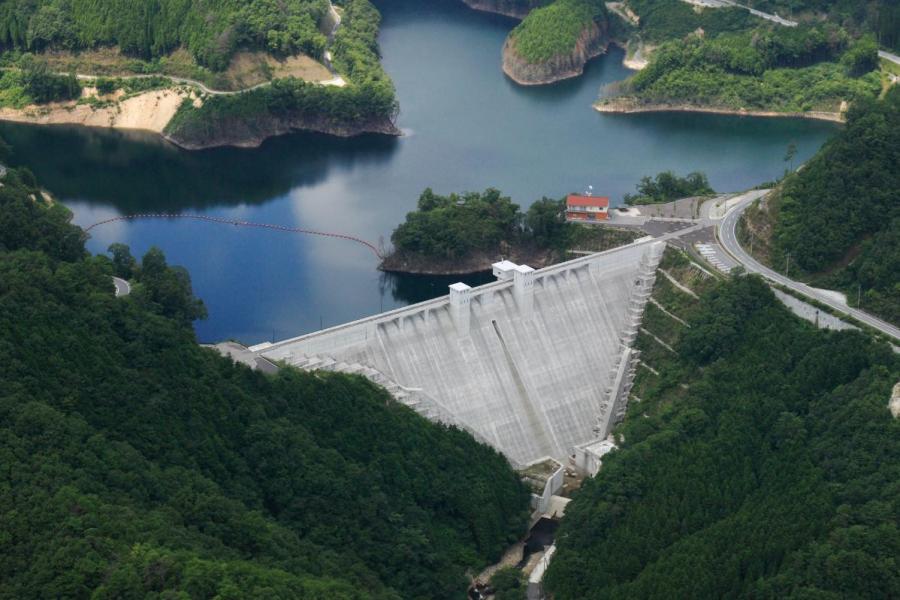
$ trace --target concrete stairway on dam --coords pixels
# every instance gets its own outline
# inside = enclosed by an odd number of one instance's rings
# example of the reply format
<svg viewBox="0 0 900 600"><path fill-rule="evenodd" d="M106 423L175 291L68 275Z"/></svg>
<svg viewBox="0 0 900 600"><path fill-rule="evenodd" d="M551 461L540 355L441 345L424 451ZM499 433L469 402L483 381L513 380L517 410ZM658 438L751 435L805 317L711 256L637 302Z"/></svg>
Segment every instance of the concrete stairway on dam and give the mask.
<svg viewBox="0 0 900 600"><path fill-rule="evenodd" d="M656 277L657 268L662 256L663 247L654 247L649 254L642 259L635 285L630 298L628 310L628 323L620 336L620 350L618 358L609 373L609 385L605 391L605 397L601 404L601 410L594 432L600 440L606 438L614 425L623 419L627 410L627 402L633 384L640 352L632 347L641 325L645 308L651 296Z"/></svg>

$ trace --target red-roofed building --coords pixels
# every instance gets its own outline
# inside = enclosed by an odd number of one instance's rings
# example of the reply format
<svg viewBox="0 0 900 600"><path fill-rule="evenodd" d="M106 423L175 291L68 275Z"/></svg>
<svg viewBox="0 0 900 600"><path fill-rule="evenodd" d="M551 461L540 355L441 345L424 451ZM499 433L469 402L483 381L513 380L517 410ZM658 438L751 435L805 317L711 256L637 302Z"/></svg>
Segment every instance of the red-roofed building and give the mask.
<svg viewBox="0 0 900 600"><path fill-rule="evenodd" d="M567 196L566 205L566 219L569 221L591 221L604 220L608 219L609 198L575 194L571 194Z"/></svg>

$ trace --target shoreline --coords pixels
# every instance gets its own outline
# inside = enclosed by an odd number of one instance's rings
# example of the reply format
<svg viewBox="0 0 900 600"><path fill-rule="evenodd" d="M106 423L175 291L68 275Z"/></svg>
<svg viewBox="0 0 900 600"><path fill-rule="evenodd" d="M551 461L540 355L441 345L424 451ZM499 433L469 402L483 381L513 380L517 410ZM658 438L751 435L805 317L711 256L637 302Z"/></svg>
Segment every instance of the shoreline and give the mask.
<svg viewBox="0 0 900 600"><path fill-rule="evenodd" d="M608 45L598 49L596 52L588 52L584 61L578 70L570 70L555 74L547 78L526 80L518 78L509 71L507 69L505 62L500 65L504 75L517 84L523 86L536 86L549 85L582 76L584 72L584 69L588 62L597 58L607 53L608 49Z"/></svg>
<svg viewBox="0 0 900 600"><path fill-rule="evenodd" d="M102 128L142 130L162 135L165 128L184 99L192 96L188 93L171 89L160 89L140 93L124 100L112 100L109 104L102 106L73 102L53 103L45 105L30 105L22 109L8 108L0 108L0 120L38 125L77 125Z"/></svg>
<svg viewBox="0 0 900 600"><path fill-rule="evenodd" d="M374 134L400 137L403 132L390 121L353 126L329 125L314 122L272 123L268 131L240 138L222 138L208 142L180 138L165 131L184 99L199 101L194 93L179 89L167 88L143 92L123 100L111 100L109 104L97 106L85 103L68 102L43 105L30 105L22 109L0 108L0 121L12 122L40 126L74 126L104 129L141 131L157 135L162 139L183 150L194 151L221 147L256 148L262 145L267 139L295 132L307 131L345 138L368 134Z"/></svg>
<svg viewBox="0 0 900 600"><path fill-rule="evenodd" d="M666 104L654 104L625 106L614 104L593 103L593 108L598 112L608 114L630 114L675 112L716 114L764 118L796 118L826 121L842 124L847 121L842 112L815 111L801 112L786 112L759 110L735 109L710 106L706 107L697 105L683 104L672 105Z"/></svg>

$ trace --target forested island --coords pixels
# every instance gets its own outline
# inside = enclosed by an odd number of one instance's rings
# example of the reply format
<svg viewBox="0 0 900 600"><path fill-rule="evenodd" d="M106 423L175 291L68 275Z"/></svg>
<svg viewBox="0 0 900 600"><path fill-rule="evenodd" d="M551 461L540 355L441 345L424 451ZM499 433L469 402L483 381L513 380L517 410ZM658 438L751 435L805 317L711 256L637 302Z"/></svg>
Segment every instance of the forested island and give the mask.
<svg viewBox="0 0 900 600"><path fill-rule="evenodd" d="M849 304L873 313L895 324L900 323L900 169L900 91L894 87L882 101L866 100L850 108L847 127L829 141L801 170L787 177L767 202L748 209L741 222L742 244L752 249L755 257L775 269L816 286L840 290L845 293Z"/></svg>
<svg viewBox="0 0 900 600"><path fill-rule="evenodd" d="M111 247L112 258L86 254L83 230L69 224L70 212L43 193L27 168L5 170L0 189L0 428L4 466L0 478L3 543L0 552L0 597L120 598L127 597L379 599L465 598L468 572L492 562L525 530L529 494L504 457L461 431L427 421L362 377L333 373L304 373L285 367L275 375L263 375L198 345L190 322L206 314L202 302L193 296L188 272L168 265L162 252L153 248L138 262L123 245ZM131 279L132 292L124 297L114 297L113 274Z"/></svg>
<svg viewBox="0 0 900 600"><path fill-rule="evenodd" d="M465 274L491 270L491 263L505 259L538 268L570 258L568 250L601 251L631 242L638 236L633 232L569 223L565 219L565 201L546 198L536 201L525 212L497 189L442 196L427 188L419 198L416 210L407 214L406 219L392 232L393 251L382 261L380 268L385 271L421 274Z"/></svg>

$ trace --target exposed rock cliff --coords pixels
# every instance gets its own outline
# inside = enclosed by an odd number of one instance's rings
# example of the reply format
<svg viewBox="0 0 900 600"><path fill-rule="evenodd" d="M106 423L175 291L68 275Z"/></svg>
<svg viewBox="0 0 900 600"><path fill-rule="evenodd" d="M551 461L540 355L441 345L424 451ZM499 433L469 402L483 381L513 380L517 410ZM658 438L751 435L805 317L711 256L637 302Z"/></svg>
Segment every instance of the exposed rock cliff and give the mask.
<svg viewBox="0 0 900 600"><path fill-rule="evenodd" d="M600 23L593 22L581 32L571 53L558 55L546 61L531 64L517 53L515 47L515 40L513 36L508 37L503 47L502 66L504 73L517 83L524 85L537 85L546 84L581 75L587 61L605 52L608 45L607 32L607 23L604 21Z"/></svg>
<svg viewBox="0 0 900 600"><path fill-rule="evenodd" d="M471 8L481 11L499 14L520 19L524 18L531 10L547 3L547 0L463 0L463 2Z"/></svg>
<svg viewBox="0 0 900 600"><path fill-rule="evenodd" d="M350 123L340 123L328 118L299 115L291 117L267 115L254 118L222 118L204 122L200 125L193 125L165 132L166 139L183 148L193 150L224 146L257 147L268 138L296 131L309 131L343 137L350 137L367 133L375 133L395 136L399 136L401 132L388 117Z"/></svg>

